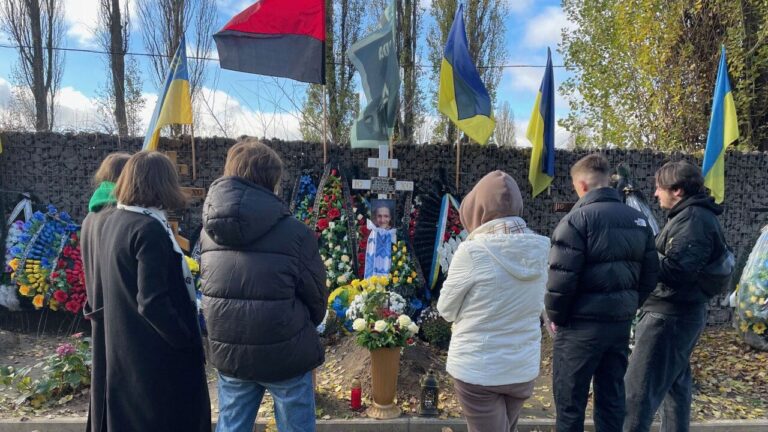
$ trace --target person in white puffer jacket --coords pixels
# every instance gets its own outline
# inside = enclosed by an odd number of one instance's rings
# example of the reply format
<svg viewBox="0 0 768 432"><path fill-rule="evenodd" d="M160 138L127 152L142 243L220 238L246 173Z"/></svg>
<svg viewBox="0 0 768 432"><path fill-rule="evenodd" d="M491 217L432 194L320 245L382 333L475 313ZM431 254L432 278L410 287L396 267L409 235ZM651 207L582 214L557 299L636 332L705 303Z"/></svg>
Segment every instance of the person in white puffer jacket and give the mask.
<svg viewBox="0 0 768 432"><path fill-rule="evenodd" d="M514 431L524 401L532 395L535 380L539 373L541 334L539 318L542 312L547 275L550 239L532 232L521 217L523 206L521 194L515 180L505 172L496 170L483 177L463 200L459 211L462 224L470 233L469 237L461 244L453 258L437 304L438 311L448 322L455 322L447 360L447 371L454 379L454 386L470 432Z"/></svg>

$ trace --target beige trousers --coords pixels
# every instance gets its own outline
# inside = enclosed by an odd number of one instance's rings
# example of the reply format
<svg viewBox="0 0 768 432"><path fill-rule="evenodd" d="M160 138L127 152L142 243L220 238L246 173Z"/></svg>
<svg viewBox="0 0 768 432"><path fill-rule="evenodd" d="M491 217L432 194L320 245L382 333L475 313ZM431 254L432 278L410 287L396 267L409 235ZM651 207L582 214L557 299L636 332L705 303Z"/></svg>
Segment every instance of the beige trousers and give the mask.
<svg viewBox="0 0 768 432"><path fill-rule="evenodd" d="M534 389L534 381L522 383L496 386L483 386L466 383L454 378L454 387L468 425L468 432L515 432L520 412L525 400L531 397Z"/></svg>

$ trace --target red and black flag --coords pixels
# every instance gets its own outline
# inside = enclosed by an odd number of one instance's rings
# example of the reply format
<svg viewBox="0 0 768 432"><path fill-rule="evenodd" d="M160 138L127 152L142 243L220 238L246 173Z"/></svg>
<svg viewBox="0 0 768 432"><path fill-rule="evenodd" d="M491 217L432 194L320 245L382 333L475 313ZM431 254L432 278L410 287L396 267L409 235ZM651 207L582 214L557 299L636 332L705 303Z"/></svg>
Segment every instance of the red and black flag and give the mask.
<svg viewBox="0 0 768 432"><path fill-rule="evenodd" d="M260 0L235 16L214 36L222 68L250 73L289 78L304 82L325 84L325 0Z"/></svg>

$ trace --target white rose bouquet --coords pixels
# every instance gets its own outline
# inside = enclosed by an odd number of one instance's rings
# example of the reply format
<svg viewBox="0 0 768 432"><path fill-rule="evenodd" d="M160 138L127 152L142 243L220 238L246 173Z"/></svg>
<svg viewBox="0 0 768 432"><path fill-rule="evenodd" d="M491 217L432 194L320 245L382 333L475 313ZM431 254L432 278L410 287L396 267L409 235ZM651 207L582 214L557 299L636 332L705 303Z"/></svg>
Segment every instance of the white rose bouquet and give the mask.
<svg viewBox="0 0 768 432"><path fill-rule="evenodd" d="M364 281L365 285L372 288L356 296L349 306L346 312L346 318L352 321L352 329L356 332L358 344L370 350L381 348L402 347L413 344L413 336L418 333L419 328L408 315L403 314L406 306L405 300L397 293L386 291L385 287L390 284L389 278L376 276Z"/></svg>

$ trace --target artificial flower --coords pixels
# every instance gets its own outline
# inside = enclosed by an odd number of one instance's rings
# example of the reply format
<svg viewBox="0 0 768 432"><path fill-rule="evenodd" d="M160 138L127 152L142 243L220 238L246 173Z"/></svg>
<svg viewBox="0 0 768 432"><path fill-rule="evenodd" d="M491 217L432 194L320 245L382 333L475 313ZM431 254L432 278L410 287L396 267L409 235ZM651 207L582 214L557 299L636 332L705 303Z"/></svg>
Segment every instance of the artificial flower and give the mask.
<svg viewBox="0 0 768 432"><path fill-rule="evenodd" d="M35 308L39 309L43 307L44 300L44 296L40 294L39 294L34 297L32 302Z"/></svg>
<svg viewBox="0 0 768 432"><path fill-rule="evenodd" d="M53 295L54 299L59 303L63 303L67 301L68 297L67 293L61 290L56 290Z"/></svg>
<svg viewBox="0 0 768 432"><path fill-rule="evenodd" d="M354 330L358 332L362 331L366 328L367 324L365 319L359 318L354 320L352 326Z"/></svg>
<svg viewBox="0 0 768 432"><path fill-rule="evenodd" d="M753 330L755 334L762 335L766 330L766 324L762 322L758 322L752 326L752 330Z"/></svg>
<svg viewBox="0 0 768 432"><path fill-rule="evenodd" d="M745 321L741 321L739 327L739 328L741 332L745 332L749 330L749 323Z"/></svg>
<svg viewBox="0 0 768 432"><path fill-rule="evenodd" d="M374 324L374 330L379 333L384 332L387 328L387 322L383 320L377 320Z"/></svg>
<svg viewBox="0 0 768 432"><path fill-rule="evenodd" d="M397 322L400 327L404 328L409 326L412 322L412 321L408 315L402 315L398 316Z"/></svg>
<svg viewBox="0 0 768 432"><path fill-rule="evenodd" d="M407 327L409 332L413 335L419 334L418 333L420 328L419 327L419 326L414 323L410 323Z"/></svg>
<svg viewBox="0 0 768 432"><path fill-rule="evenodd" d="M65 357L69 355L74 354L76 351L75 347L73 346L69 343L63 343L57 347L56 352L59 357Z"/></svg>
<svg viewBox="0 0 768 432"><path fill-rule="evenodd" d="M197 261L191 257L185 255L184 257L188 265L189 269L191 273L195 274L199 273L200 269L199 265Z"/></svg>

